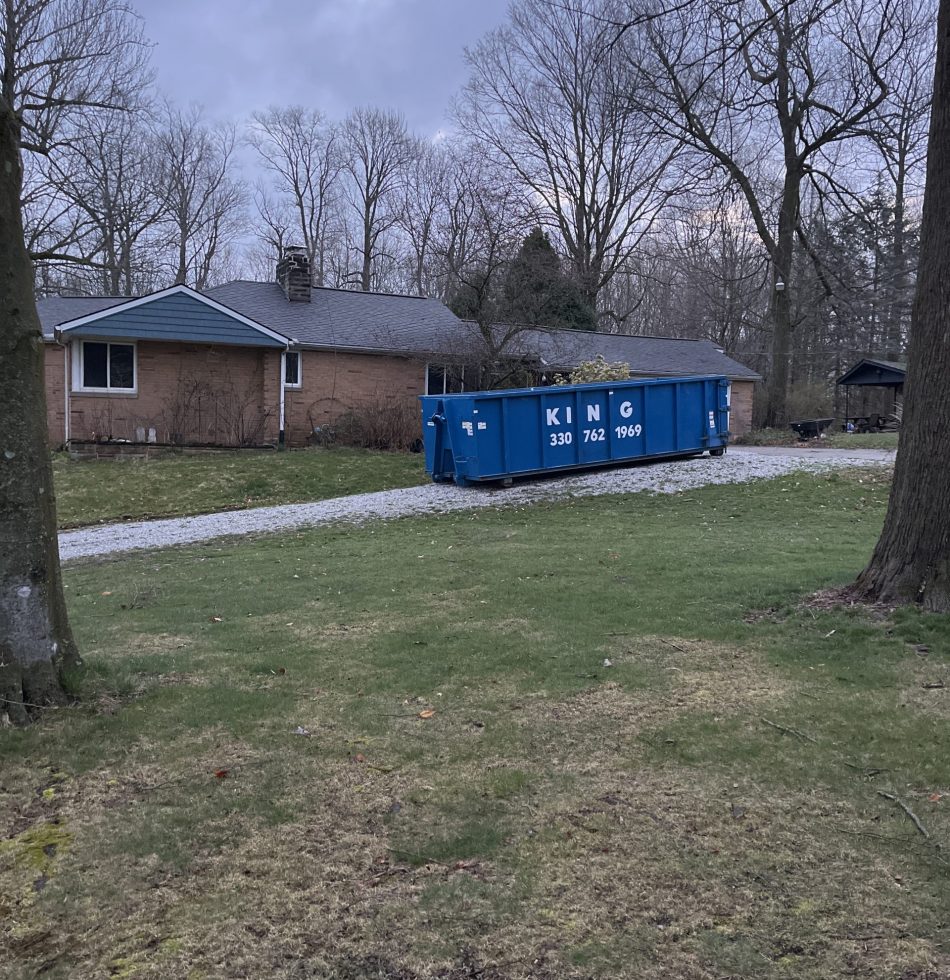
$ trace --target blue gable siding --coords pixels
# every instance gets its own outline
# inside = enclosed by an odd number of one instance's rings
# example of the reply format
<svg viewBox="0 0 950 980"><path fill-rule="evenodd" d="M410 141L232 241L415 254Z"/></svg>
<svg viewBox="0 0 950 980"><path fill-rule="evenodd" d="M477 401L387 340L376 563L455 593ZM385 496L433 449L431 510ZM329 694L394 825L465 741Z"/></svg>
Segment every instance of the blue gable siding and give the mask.
<svg viewBox="0 0 950 980"><path fill-rule="evenodd" d="M179 293L155 299L128 309L120 309L99 319L65 331L68 336L176 341L220 345L231 345L282 348L284 344L236 319L203 303L191 296Z"/></svg>

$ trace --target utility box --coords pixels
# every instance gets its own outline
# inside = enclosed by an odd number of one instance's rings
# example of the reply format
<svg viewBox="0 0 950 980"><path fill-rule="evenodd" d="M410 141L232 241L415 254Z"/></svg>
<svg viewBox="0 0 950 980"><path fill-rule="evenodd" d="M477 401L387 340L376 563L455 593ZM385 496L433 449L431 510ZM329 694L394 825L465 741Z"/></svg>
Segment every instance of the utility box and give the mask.
<svg viewBox="0 0 950 980"><path fill-rule="evenodd" d="M461 486L488 481L509 481L515 477L624 464L634 461L701 454L723 455L729 438L729 379L719 376L696 376L440 395L421 396L426 467L435 482L454 481Z"/></svg>

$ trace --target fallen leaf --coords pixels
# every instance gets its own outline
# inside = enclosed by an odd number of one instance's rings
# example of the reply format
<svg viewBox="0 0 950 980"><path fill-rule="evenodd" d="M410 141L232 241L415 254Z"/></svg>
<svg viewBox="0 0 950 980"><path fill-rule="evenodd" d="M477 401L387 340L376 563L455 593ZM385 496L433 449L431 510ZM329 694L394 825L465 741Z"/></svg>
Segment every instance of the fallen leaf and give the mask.
<svg viewBox="0 0 950 980"><path fill-rule="evenodd" d="M935 803L939 802L942 798L944 794L937 792L930 794L928 798L930 802L934 802Z"/></svg>
<svg viewBox="0 0 950 980"><path fill-rule="evenodd" d="M226 769L219 769L214 771L214 777L220 780L227 778L229 774L230 770L225 768Z"/></svg>
<svg viewBox="0 0 950 980"><path fill-rule="evenodd" d="M113 594L112 591L104 591L99 594L102 596L110 596Z"/></svg>
<svg viewBox="0 0 950 980"><path fill-rule="evenodd" d="M429 719L433 717L437 712L433 709L426 709L419 712L418 717L422 719Z"/></svg>
<svg viewBox="0 0 950 980"><path fill-rule="evenodd" d="M357 753L353 758L354 761L358 763L365 763L365 757L362 753Z"/></svg>

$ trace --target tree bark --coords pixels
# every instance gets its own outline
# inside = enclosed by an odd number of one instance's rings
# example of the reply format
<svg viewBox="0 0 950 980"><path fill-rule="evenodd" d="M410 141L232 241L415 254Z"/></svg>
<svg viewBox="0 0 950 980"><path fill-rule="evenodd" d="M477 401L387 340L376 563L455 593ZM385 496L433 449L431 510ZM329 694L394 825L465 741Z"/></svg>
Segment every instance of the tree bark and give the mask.
<svg viewBox="0 0 950 980"><path fill-rule="evenodd" d="M61 580L47 423L44 375L44 346L33 291L33 269L25 247L20 207L22 180L19 121L5 104L0 107L0 722L25 723L38 708L65 703L64 674L81 663L68 623Z"/></svg>
<svg viewBox="0 0 950 980"><path fill-rule="evenodd" d="M884 528L871 559L855 583L855 593L868 600L893 603L919 602L927 611L950 612L950 507L948 503L948 476L950 472L950 324L947 314L950 304L950 164L950 0L940 0L937 30L937 53L921 235L921 252L913 313L900 447Z"/></svg>
<svg viewBox="0 0 950 980"><path fill-rule="evenodd" d="M787 155L790 159L786 165L788 170L784 184L775 247L772 255L773 267L772 293L770 303L770 317L772 332L770 370L767 387L767 399L765 425L771 427L782 425L787 421L787 396L792 327L791 308L791 295L796 228L798 224L800 200L800 176L797 169L800 165L791 150Z"/></svg>

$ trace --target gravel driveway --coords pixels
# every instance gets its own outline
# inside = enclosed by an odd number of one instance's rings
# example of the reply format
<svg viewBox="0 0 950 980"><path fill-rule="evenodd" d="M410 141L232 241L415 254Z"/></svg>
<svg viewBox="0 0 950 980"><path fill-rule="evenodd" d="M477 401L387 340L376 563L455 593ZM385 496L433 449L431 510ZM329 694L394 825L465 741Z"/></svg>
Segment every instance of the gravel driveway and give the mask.
<svg viewBox="0 0 950 980"><path fill-rule="evenodd" d="M317 502L240 510L193 517L113 524L59 533L61 559L65 560L200 542L227 536L272 532L290 528L335 523L361 524L371 520L492 507L520 506L535 502L576 497L639 492L676 493L706 485L737 483L772 478L794 471L820 471L851 466L889 465L896 454L882 450L804 450L777 448L732 447L725 456L649 464L518 483L510 488L461 488L443 483L342 497Z"/></svg>

